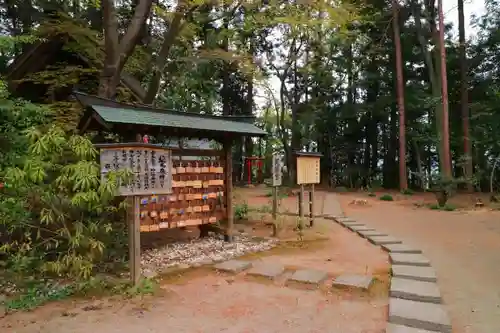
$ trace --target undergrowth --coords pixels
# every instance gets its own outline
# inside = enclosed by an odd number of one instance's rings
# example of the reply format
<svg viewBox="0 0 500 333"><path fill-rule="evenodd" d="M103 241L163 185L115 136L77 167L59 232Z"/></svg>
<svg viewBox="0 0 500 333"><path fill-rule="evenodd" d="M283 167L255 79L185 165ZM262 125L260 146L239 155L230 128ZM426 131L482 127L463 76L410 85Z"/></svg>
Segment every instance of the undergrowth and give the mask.
<svg viewBox="0 0 500 333"><path fill-rule="evenodd" d="M142 279L136 287L129 282L118 281L109 279L103 279L94 277L87 280L70 283L64 283L60 281L34 281L26 286L13 297L6 300L3 304L7 312L20 311L28 311L53 301L59 301L73 297L87 297L95 295L103 296L120 295L127 297L133 297L139 295L153 295L157 289L157 285L156 281L148 279Z"/></svg>

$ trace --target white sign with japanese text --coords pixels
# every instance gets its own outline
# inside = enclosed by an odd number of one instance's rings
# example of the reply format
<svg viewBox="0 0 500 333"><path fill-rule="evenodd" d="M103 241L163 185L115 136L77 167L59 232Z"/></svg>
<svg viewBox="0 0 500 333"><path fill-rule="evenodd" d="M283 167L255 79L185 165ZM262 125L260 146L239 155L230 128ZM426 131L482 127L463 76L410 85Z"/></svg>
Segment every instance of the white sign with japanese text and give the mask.
<svg viewBox="0 0 500 333"><path fill-rule="evenodd" d="M272 159L272 185L275 186L281 186L282 184L282 174L283 164L281 156L277 154L273 154Z"/></svg>

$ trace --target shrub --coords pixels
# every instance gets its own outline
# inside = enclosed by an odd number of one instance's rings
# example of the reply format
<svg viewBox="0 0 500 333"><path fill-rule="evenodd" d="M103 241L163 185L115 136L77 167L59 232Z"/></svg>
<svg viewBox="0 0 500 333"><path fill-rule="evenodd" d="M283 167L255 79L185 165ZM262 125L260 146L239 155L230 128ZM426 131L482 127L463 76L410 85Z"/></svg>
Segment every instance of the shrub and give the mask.
<svg viewBox="0 0 500 333"><path fill-rule="evenodd" d="M443 210L448 211L452 211L456 210L457 207L455 205L448 203L443 207Z"/></svg>
<svg viewBox="0 0 500 333"><path fill-rule="evenodd" d="M440 208L439 204L430 204L429 207L431 210L440 210L441 206Z"/></svg>
<svg viewBox="0 0 500 333"><path fill-rule="evenodd" d="M400 192L404 195L408 195L410 196L414 194L414 191L408 188L404 189Z"/></svg>
<svg viewBox="0 0 500 333"><path fill-rule="evenodd" d="M385 195L382 195L379 199L383 201L393 201L393 197L392 196L388 194L383 194Z"/></svg>
<svg viewBox="0 0 500 333"><path fill-rule="evenodd" d="M428 207L433 210L437 210L452 211L456 210L457 207L456 206L449 203L448 203L443 206L441 206L438 204L430 204Z"/></svg>
<svg viewBox="0 0 500 333"><path fill-rule="evenodd" d="M248 216L249 208L247 203L245 201L244 203L236 205L234 211L234 215L235 219L246 219Z"/></svg>
<svg viewBox="0 0 500 333"><path fill-rule="evenodd" d="M8 168L5 173L5 180L10 186L0 195L0 232L7 236L0 248L0 252L7 255L7 267L18 273L45 274L89 279L103 260L111 259L126 252L125 224L123 220L125 204L115 198L117 176L127 180L130 172L110 173L108 182L100 183L100 168L96 160L97 152L92 143L86 138L75 135L67 137L61 128L52 127L44 134L35 129L28 131L27 136L30 143L29 152L20 166Z"/></svg>

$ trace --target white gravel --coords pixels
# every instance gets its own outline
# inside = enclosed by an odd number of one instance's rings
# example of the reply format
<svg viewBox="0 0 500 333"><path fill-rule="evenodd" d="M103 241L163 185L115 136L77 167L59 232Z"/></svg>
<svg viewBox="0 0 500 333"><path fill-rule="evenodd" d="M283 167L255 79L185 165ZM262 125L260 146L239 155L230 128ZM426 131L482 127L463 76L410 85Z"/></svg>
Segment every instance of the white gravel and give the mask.
<svg viewBox="0 0 500 333"><path fill-rule="evenodd" d="M161 248L152 249L144 252L141 257L141 265L143 273L154 271L158 272L164 269L175 266L192 267L200 266L231 259L245 254L259 252L268 250L274 247L279 242L274 239L260 239L247 236L235 236L233 243L228 243L217 237L208 237L185 242L174 243Z"/></svg>

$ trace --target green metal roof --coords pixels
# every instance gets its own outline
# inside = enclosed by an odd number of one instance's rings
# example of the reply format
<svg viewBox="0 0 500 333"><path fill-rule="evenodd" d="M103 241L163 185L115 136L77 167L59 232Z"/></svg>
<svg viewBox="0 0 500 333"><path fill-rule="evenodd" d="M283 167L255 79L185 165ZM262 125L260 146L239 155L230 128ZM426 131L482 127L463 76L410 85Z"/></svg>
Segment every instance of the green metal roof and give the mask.
<svg viewBox="0 0 500 333"><path fill-rule="evenodd" d="M202 115L191 113L171 111L158 111L146 108L142 109L137 107L131 108L123 108L98 105L89 105L106 123L113 123L142 125L206 131L212 131L230 133L234 133L242 135L263 136L267 134L265 131L248 122L243 121L220 116Z"/></svg>

